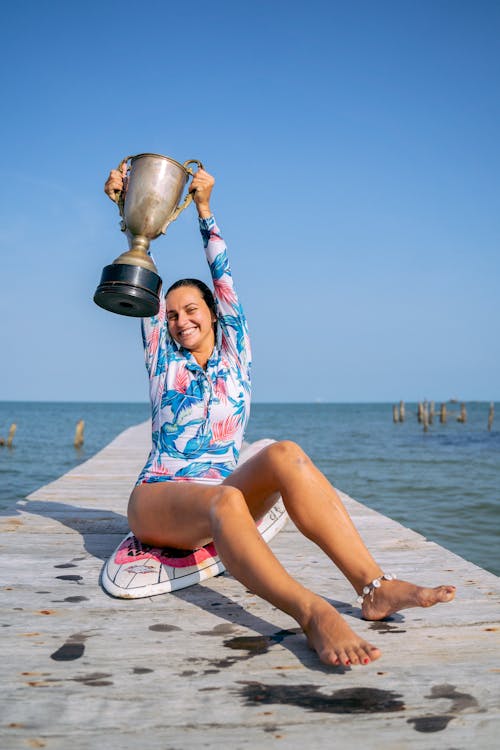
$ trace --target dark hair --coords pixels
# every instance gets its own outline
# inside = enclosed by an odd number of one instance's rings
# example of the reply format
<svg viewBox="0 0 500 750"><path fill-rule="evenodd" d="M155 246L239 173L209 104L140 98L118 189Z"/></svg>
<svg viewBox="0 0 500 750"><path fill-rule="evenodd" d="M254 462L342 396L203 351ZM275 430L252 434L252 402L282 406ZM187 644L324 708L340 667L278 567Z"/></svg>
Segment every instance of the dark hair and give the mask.
<svg viewBox="0 0 500 750"><path fill-rule="evenodd" d="M215 319L213 326L215 338L217 341L217 311L215 299L212 291L202 280L191 278L184 278L173 283L168 289L165 295L165 299L171 291L181 287L194 287L199 290L206 304L213 315L214 315Z"/></svg>

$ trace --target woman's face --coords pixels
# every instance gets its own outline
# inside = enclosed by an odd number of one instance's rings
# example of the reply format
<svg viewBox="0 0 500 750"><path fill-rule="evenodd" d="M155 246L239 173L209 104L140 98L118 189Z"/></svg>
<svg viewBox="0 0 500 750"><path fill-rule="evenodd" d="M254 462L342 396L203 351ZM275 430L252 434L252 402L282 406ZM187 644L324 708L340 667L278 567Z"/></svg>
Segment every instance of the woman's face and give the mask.
<svg viewBox="0 0 500 750"><path fill-rule="evenodd" d="M194 286L181 286L169 292L166 298L166 315L170 334L180 345L191 351L212 351L215 341L213 325L215 318L205 301L199 289Z"/></svg>

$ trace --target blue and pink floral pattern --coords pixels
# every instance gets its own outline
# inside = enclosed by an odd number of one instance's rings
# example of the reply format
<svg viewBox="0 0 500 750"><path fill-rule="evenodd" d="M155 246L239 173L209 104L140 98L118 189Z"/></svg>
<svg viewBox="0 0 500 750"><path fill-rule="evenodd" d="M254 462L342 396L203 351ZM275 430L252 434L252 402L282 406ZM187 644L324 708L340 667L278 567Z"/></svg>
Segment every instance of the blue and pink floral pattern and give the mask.
<svg viewBox="0 0 500 750"><path fill-rule="evenodd" d="M233 471L237 462L250 407L250 373L251 355L246 320L234 288L225 244L213 216L207 219L200 219L200 228L213 282L218 316L218 340L204 370L190 352L178 344L169 334L166 320L165 301L162 295L158 315L141 320L146 364L149 375L152 410L152 448L146 464L136 483L164 481L187 481L208 482L221 481Z"/></svg>

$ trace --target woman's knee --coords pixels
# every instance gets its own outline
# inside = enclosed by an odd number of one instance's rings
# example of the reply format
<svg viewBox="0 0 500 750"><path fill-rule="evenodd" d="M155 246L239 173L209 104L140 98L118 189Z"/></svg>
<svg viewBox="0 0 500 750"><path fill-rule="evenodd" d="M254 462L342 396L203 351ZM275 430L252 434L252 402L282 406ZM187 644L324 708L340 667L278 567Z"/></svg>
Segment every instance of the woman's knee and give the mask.
<svg viewBox="0 0 500 750"><path fill-rule="evenodd" d="M233 515L237 513L249 513L248 508L243 493L237 488L227 485L221 485L213 497L210 504L210 518L213 523L218 523L229 515Z"/></svg>
<svg viewBox="0 0 500 750"><path fill-rule="evenodd" d="M298 444L290 440L284 440L273 443L267 448L268 458L273 465L288 467L295 466L303 466L311 463L308 456Z"/></svg>

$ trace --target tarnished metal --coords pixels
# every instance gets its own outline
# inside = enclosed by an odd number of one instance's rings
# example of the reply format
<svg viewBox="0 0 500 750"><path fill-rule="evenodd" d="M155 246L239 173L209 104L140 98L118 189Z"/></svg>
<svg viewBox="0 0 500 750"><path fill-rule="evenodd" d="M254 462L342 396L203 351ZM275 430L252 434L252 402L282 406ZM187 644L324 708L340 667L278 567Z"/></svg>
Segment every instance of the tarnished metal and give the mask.
<svg viewBox="0 0 500 750"><path fill-rule="evenodd" d="M167 228L192 201L192 193L188 192L182 201L183 191L189 179L194 173L191 165L203 166L199 160L188 160L182 164L169 157L157 154L146 153L127 157L121 161L118 170L122 172L123 166L127 165L123 191L116 193L114 198L119 208L122 219L121 226L128 239L129 248L104 269L102 278L93 300L101 307L122 314L142 317L156 312L159 304L158 291L161 281L155 264L148 252L151 241L165 233ZM141 283L134 287L138 279L136 270L113 272L113 266L130 266L150 272L153 276L141 275ZM142 298L147 299L147 303L142 304Z"/></svg>
<svg viewBox="0 0 500 750"><path fill-rule="evenodd" d="M125 179L126 187L124 199L118 198L118 203L123 220L122 229L129 235L130 248L147 251L150 242L166 232L168 225L178 217L182 210L188 206L192 199L192 194L188 192L183 202L180 203L184 187L193 171L188 165L195 164L202 168L201 161L189 160L182 164L169 157L147 153L125 158L120 164L119 169L126 163L131 162ZM115 262L127 262L118 258Z"/></svg>

